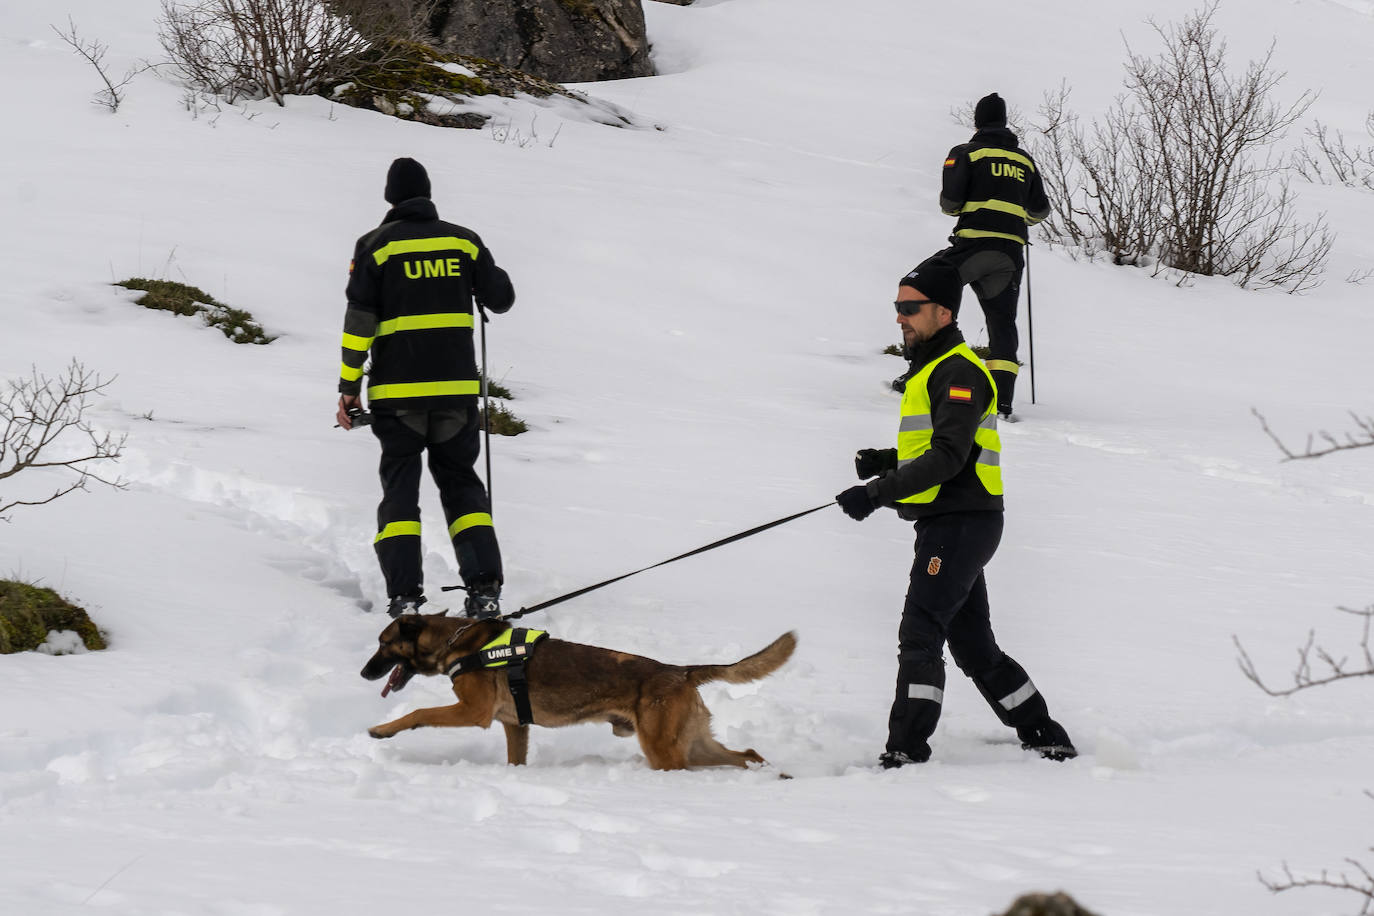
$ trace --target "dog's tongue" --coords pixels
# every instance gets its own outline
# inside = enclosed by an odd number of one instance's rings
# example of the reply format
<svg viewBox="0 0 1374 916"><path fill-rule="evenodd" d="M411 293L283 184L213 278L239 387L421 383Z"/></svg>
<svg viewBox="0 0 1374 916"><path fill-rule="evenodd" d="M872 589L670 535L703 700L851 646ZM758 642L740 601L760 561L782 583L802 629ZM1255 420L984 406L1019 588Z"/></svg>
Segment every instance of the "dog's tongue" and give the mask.
<svg viewBox="0 0 1374 916"><path fill-rule="evenodd" d="M403 666L397 665L392 671L384 688L380 696L385 697L394 689L398 691L405 681Z"/></svg>

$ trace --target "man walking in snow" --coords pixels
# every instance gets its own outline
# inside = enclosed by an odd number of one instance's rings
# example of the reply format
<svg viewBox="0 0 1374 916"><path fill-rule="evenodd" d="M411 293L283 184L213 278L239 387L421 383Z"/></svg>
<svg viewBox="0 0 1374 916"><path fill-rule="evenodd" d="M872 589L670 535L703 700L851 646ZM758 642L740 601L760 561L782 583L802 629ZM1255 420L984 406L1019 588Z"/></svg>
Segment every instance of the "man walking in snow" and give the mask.
<svg viewBox="0 0 1374 916"><path fill-rule="evenodd" d="M1013 394L1019 368L1016 317L1028 227L1050 215L1050 208L1039 173L1030 154L1018 146L1018 137L1006 127L1006 102L995 92L977 102L974 119L976 132L969 142L952 148L944 163L940 207L945 214L958 217L950 247L939 253L956 266L963 282L971 286L981 304L988 331L988 356L986 363L997 388L997 414L1013 422Z"/></svg>
<svg viewBox="0 0 1374 916"><path fill-rule="evenodd" d="M480 450L478 398L481 386L473 345L474 297L480 309L502 314L512 307L515 295L510 279L473 231L438 218L426 169L412 158L399 158L390 165L383 197L392 207L380 226L358 239L350 267L337 418L343 429L351 429L360 413L363 365L371 353L368 388L373 430L381 445L380 473L383 490L374 545L387 587L391 617L414 612L424 603L419 498L422 453L427 452L430 471L437 487L466 592L465 613L475 617L497 617L503 570L487 492L474 468Z"/></svg>
<svg viewBox="0 0 1374 916"><path fill-rule="evenodd" d="M994 384L990 373L965 342L956 322L964 284L956 264L937 254L900 280L895 306L912 372L902 398L897 448L859 450L854 463L858 477L869 481L841 492L836 499L848 516L861 521L881 506L895 508L903 519L914 521L917 538L909 588L899 630L899 671L882 766L887 769L930 759L929 742L940 716L945 682L943 651L946 641L956 665L971 678L1003 724L1015 729L1024 747L1056 761L1077 756L1065 730L1050 717L1045 701L1021 666L999 648L992 632L984 571L998 547L1003 529L1003 496Z"/></svg>

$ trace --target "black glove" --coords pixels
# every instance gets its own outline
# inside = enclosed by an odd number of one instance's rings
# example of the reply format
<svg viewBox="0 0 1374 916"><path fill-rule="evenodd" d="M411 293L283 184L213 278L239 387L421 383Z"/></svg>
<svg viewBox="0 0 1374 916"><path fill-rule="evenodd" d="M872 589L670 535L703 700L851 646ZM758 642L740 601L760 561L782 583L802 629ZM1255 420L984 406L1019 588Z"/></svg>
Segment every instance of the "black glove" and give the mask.
<svg viewBox="0 0 1374 916"><path fill-rule="evenodd" d="M875 511L877 506L869 495L865 485L860 485L849 488L837 495L836 501L848 516L858 521L862 521Z"/></svg>
<svg viewBox="0 0 1374 916"><path fill-rule="evenodd" d="M891 449L861 449L856 453L855 462L855 469L858 477L865 480L878 475L889 469L889 461Z"/></svg>

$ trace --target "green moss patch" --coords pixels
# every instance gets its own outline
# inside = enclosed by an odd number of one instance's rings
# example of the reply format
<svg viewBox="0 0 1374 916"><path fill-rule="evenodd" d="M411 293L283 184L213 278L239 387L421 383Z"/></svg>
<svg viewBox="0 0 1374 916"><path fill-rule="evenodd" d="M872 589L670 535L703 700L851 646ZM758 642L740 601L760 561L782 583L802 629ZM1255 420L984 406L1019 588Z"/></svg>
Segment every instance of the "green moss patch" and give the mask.
<svg viewBox="0 0 1374 916"><path fill-rule="evenodd" d="M437 126L474 129L483 127L490 118L478 112L460 110L466 99L488 95L512 98L521 94L543 99L557 94L582 103L586 98L558 84L483 58L459 54L448 54L421 42L394 42L368 51L345 79L324 88L320 94L343 104ZM434 104L436 99L453 103L449 109Z"/></svg>
<svg viewBox="0 0 1374 916"><path fill-rule="evenodd" d="M498 403L493 402L489 404L488 416L490 420L490 432L494 435L516 436L529 430L526 422L517 417L504 406Z"/></svg>
<svg viewBox="0 0 1374 916"><path fill-rule="evenodd" d="M146 293L134 303L152 309L169 311L182 316L201 316L207 326L218 328L228 338L235 343L266 344L277 338L268 335L247 311L231 307L218 302L207 293L193 286L172 281L132 278L113 285Z"/></svg>
<svg viewBox="0 0 1374 916"><path fill-rule="evenodd" d="M0 580L0 654L35 650L45 642L52 631L75 631L89 651L106 649L106 641L85 610L70 603L50 589L10 580Z"/></svg>
<svg viewBox="0 0 1374 916"><path fill-rule="evenodd" d="M500 382L486 378L487 390L488 397L500 398L508 400L514 399L514 396L510 389Z"/></svg>

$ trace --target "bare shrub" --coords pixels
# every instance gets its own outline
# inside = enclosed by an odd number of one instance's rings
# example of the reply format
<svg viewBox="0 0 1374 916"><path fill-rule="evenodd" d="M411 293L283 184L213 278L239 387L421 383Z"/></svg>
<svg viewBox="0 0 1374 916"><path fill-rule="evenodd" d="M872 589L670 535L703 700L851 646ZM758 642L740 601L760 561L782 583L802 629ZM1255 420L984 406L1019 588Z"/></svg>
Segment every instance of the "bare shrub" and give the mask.
<svg viewBox="0 0 1374 916"><path fill-rule="evenodd" d="M0 498L0 514L18 506L44 505L85 486L92 480L118 488L124 485L121 480L103 477L91 468L101 462L119 460L125 439L97 431L85 417L92 396L101 394L112 380L100 378L74 359L60 378L51 379L33 370L28 378L6 380L0 396L0 482L24 471L45 468L59 468L74 474L75 478L59 486L47 497L32 500Z"/></svg>
<svg viewBox="0 0 1374 916"><path fill-rule="evenodd" d="M93 67L106 87L94 94L93 101L113 113L117 112L124 98L125 87L139 74L152 67L148 64L138 67L130 68L118 82L113 81L105 67L104 58L108 50L108 46L96 39L88 39L80 36L73 19L69 16L68 27L65 31L55 26L50 26L57 35Z"/></svg>
<svg viewBox="0 0 1374 916"><path fill-rule="evenodd" d="M1043 227L1049 238L1092 254L1107 253L1117 264L1158 265L1191 274L1229 277L1240 286L1279 287L1295 292L1317 284L1333 239L1322 216L1307 225L1298 221L1282 165L1276 165L1268 150L1309 107L1315 97L1308 91L1286 108L1271 99L1283 75L1270 68L1274 46L1239 75L1226 68L1226 45L1210 22L1217 6L1213 2L1180 24L1164 28L1151 21L1165 48L1153 58L1127 48L1125 89L1103 119L1085 128L1067 107L1067 87L1046 95L1039 113L1044 123L1028 141L1040 165L1054 211Z"/></svg>
<svg viewBox="0 0 1374 916"><path fill-rule="evenodd" d="M1306 132L1307 140L1293 156L1291 164L1293 169L1304 178L1314 183L1335 184L1374 190L1374 146L1349 146L1340 130L1334 132L1317 120ZM1366 117L1365 127L1370 136L1374 138L1374 111Z"/></svg>
<svg viewBox="0 0 1374 916"><path fill-rule="evenodd" d="M193 88L224 98L231 103L241 98L269 98L283 106L285 96L312 94L346 79L360 64L360 56L383 39L408 36L429 0L403 10L390 3L370 4L355 0L327 3L316 0L202 0L193 4L163 0L158 34L162 46Z"/></svg>
<svg viewBox="0 0 1374 916"><path fill-rule="evenodd" d="M1298 651L1298 660L1292 675L1292 686L1280 688L1270 687L1262 678L1238 638L1232 636L1239 652L1239 664L1243 674L1269 696L1284 697L1309 689L1352 678L1374 677L1374 651L1370 647L1371 629L1374 624L1374 604L1361 609L1338 608L1343 612L1363 619L1358 657L1352 662L1347 655L1338 656L1315 642L1315 631L1310 631L1306 642ZM1360 907L1354 916L1374 916L1374 874L1368 866L1353 858L1346 858L1346 862L1353 870L1353 875L1343 871L1333 873L1324 868L1315 876L1296 876L1285 862L1282 867L1283 878L1275 880L1259 874L1259 881L1275 894L1296 889L1324 888L1354 894ZM1342 442L1324 432L1320 434L1330 443L1328 448L1313 448L1313 438L1309 435L1306 452L1296 454L1273 434L1259 413L1254 411L1265 431L1288 460L1299 458L1317 458L1335 451L1374 445L1374 421L1355 419L1367 435L1363 442L1347 435L1347 442ZM1374 794L1366 790L1366 795L1374 800Z"/></svg>

